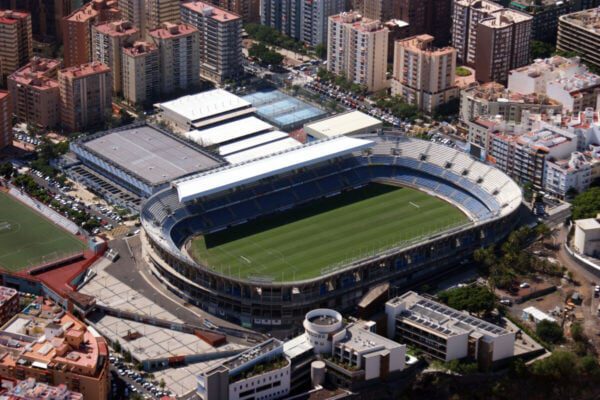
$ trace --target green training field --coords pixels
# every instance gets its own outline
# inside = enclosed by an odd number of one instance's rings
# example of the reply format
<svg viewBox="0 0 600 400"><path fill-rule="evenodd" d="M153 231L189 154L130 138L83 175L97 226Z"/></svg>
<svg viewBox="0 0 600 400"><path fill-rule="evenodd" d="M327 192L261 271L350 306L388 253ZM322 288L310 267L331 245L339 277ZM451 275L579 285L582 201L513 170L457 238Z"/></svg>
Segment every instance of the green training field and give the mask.
<svg viewBox="0 0 600 400"><path fill-rule="evenodd" d="M0 267L10 271L17 271L44 263L49 262L73 253L84 250L85 244L77 238L53 223L24 204L4 193L0 193Z"/></svg>
<svg viewBox="0 0 600 400"><path fill-rule="evenodd" d="M222 273L241 278L258 277L269 278L275 281L294 281L317 277L337 264L392 247L406 241L436 232L465 222L469 219L457 208L442 200L415 189L379 184L371 184L363 188L311 203L303 207L260 219L219 232L194 238L189 249L191 255L204 264Z"/></svg>

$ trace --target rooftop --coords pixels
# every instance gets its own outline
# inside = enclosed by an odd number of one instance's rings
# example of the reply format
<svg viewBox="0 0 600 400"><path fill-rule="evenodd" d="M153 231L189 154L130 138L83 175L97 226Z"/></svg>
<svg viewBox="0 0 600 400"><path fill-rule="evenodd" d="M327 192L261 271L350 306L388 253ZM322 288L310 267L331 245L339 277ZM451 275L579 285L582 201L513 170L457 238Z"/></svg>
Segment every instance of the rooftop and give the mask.
<svg viewBox="0 0 600 400"><path fill-rule="evenodd" d="M201 130L195 130L185 134L186 137L204 147L209 147L232 141L238 139L244 138L251 135L272 130L273 126L263 121L256 117L252 116L219 125L212 128ZM225 102L226 97L221 98ZM208 114L208 111L204 114Z"/></svg>
<svg viewBox="0 0 600 400"><path fill-rule="evenodd" d="M599 230L600 228L600 222L595 218L590 218L586 219L580 219L575 221L576 225L580 228L584 230Z"/></svg>
<svg viewBox="0 0 600 400"><path fill-rule="evenodd" d="M597 35L600 35L600 7L596 7L598 8L594 8L560 16L559 19L567 23L578 26L581 28Z"/></svg>
<svg viewBox="0 0 600 400"><path fill-rule="evenodd" d="M119 20L117 21L110 21L95 25L94 29L101 33L106 35L115 37L122 36L127 36L138 32L138 29L130 22L126 20Z"/></svg>
<svg viewBox="0 0 600 400"><path fill-rule="evenodd" d="M346 336L340 341L335 344L340 345L350 350L360 354L363 353L370 353L376 351L387 350L403 346L399 343L365 329L364 325L364 320L350 325L346 327Z"/></svg>
<svg viewBox="0 0 600 400"><path fill-rule="evenodd" d="M155 38L160 39L170 39L182 37L186 36L198 31L195 27L185 24L179 24L179 25L167 22L162 24L161 28L156 29L149 32L149 35Z"/></svg>
<svg viewBox="0 0 600 400"><path fill-rule="evenodd" d="M434 48L433 43L435 38L428 34L422 34L396 41L396 44L416 52L420 52L425 53L432 56L440 56L456 52L456 50L452 47Z"/></svg>
<svg viewBox="0 0 600 400"><path fill-rule="evenodd" d="M96 17L102 12L107 13L118 15L120 12L118 8L118 0L94 0L85 4L81 7L73 12L68 16L66 18L67 21L76 22L85 22L91 20Z"/></svg>
<svg viewBox="0 0 600 400"><path fill-rule="evenodd" d="M7 301L17 296L17 292L15 289L7 287L1 286L0 287L0 305L3 305Z"/></svg>
<svg viewBox="0 0 600 400"><path fill-rule="evenodd" d="M223 363L222 365L231 371L234 371L252 362L270 354L280 348L283 350L283 342L275 338L271 338L231 358Z"/></svg>
<svg viewBox="0 0 600 400"><path fill-rule="evenodd" d="M45 383L38 382L33 378L27 378L27 379L17 382L16 385L0 395L0 399L13 400L19 399L36 400L40 399L57 400L83 400L83 395L80 393L71 391L67 389L66 385L60 384L57 386L51 386Z"/></svg>
<svg viewBox="0 0 600 400"><path fill-rule="evenodd" d="M102 73L107 73L111 71L109 67L103 63L96 61L88 63L63 69L59 71L59 75L70 78L80 78Z"/></svg>
<svg viewBox="0 0 600 400"><path fill-rule="evenodd" d="M237 110L252 107L249 102L229 92L222 89L217 89L185 96L158 105L162 110L167 110L180 115L191 122L210 118L217 115Z"/></svg>
<svg viewBox="0 0 600 400"><path fill-rule="evenodd" d="M468 88L464 90L477 98L485 99L491 101L520 103L529 104L552 105L560 105L560 103L543 95L539 95L538 93L524 94L508 90L504 85L494 82L490 82Z"/></svg>
<svg viewBox="0 0 600 400"><path fill-rule="evenodd" d="M518 23L529 21L533 19L530 15L522 12L510 9L502 8L504 9L497 10L491 13L489 18L484 19L480 21L481 25L487 26L495 28L500 28L509 26L513 24Z"/></svg>
<svg viewBox="0 0 600 400"><path fill-rule="evenodd" d="M209 17L219 22L227 22L239 20L242 18L239 15L220 8L208 3L200 1L193 1L184 3L180 6L190 10L197 13L201 14L206 17Z"/></svg>
<svg viewBox="0 0 600 400"><path fill-rule="evenodd" d="M311 123L305 124L305 129L309 134L318 133L318 138L333 137L350 133L348 132L364 131L368 129L376 130L382 126L382 122L377 119L359 111L350 111L350 112L319 120Z"/></svg>
<svg viewBox="0 0 600 400"><path fill-rule="evenodd" d="M19 19L28 18L30 15L30 13L22 11L4 10L0 10L0 24L13 24L17 23Z"/></svg>
<svg viewBox="0 0 600 400"><path fill-rule="evenodd" d="M246 139L241 140L219 147L219 155L225 156L240 152L246 150L258 147L266 144L284 139L290 137L287 133L280 131L271 131L259 134Z"/></svg>
<svg viewBox="0 0 600 400"><path fill-rule="evenodd" d="M19 84L34 86L41 90L56 88L59 86L57 79L57 71L60 69L61 61L57 59L40 58L36 56L31 59L31 62L24 66L10 75L9 79L13 80Z"/></svg>
<svg viewBox="0 0 600 400"><path fill-rule="evenodd" d="M350 11L348 12L344 12L329 17L329 19L335 22L344 24L351 25L354 30L365 33L386 30L387 32L387 28L378 20L374 20L364 17L356 11Z"/></svg>
<svg viewBox="0 0 600 400"><path fill-rule="evenodd" d="M177 138L149 125L141 125L102 133L85 139L80 145L87 150L148 182L152 185L158 185L192 173L216 167L221 162Z"/></svg>
<svg viewBox="0 0 600 400"><path fill-rule="evenodd" d="M145 55L152 52L155 52L159 49L152 43L144 41L135 41L132 46L122 48L124 53L128 55L134 57Z"/></svg>
<svg viewBox="0 0 600 400"><path fill-rule="evenodd" d="M505 329L472 316L465 312L456 310L442 304L421 296L414 292L410 291L403 295L389 301L389 303L396 304L400 302L404 303L405 308L400 315L401 317L409 320L416 324L446 336L451 336L460 335L465 333L478 332L491 337L496 337L510 333Z"/></svg>
<svg viewBox="0 0 600 400"><path fill-rule="evenodd" d="M302 143L295 139L288 136L279 140L275 140L249 149L225 156L225 159L232 164L237 164L242 163L262 157L292 149L302 145Z"/></svg>
<svg viewBox="0 0 600 400"><path fill-rule="evenodd" d="M215 193L237 186L254 182L274 175L293 170L341 156L373 146L373 141L341 136L332 139L314 142L293 149L245 163L224 167L174 182L178 192L179 200L184 202Z"/></svg>

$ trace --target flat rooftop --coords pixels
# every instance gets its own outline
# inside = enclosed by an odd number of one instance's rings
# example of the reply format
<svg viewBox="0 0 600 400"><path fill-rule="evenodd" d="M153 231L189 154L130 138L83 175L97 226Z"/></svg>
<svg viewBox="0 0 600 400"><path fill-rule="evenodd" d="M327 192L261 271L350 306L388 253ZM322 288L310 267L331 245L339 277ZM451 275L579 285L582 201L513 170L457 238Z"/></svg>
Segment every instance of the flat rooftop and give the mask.
<svg viewBox="0 0 600 400"><path fill-rule="evenodd" d="M306 124L304 128L307 133L315 137L320 138L332 137L357 132L363 133L370 129L375 130L381 127L383 122L360 111L352 111Z"/></svg>
<svg viewBox="0 0 600 400"><path fill-rule="evenodd" d="M158 185L189 174L213 168L221 164L218 160L206 154L176 138L148 125L110 132L92 139L81 144L82 147L124 170L137 176L153 185Z"/></svg>
<svg viewBox="0 0 600 400"><path fill-rule="evenodd" d="M250 149L226 156L225 159L232 164L236 164L241 163L291 149L302 145L302 143L291 137L287 137L274 141Z"/></svg>
<svg viewBox="0 0 600 400"><path fill-rule="evenodd" d="M273 126L265 122L254 116L251 116L231 122L222 124L211 128L200 130L195 130L185 133L184 136L202 146L205 147L215 146L230 142L238 139L242 139L251 135L272 130Z"/></svg>
<svg viewBox="0 0 600 400"><path fill-rule="evenodd" d="M250 102L227 91L220 89L216 89L210 91L198 93L199 94L184 96L174 100L158 104L161 109L177 114L193 122L214 117L225 113L232 112L237 110L252 107Z"/></svg>

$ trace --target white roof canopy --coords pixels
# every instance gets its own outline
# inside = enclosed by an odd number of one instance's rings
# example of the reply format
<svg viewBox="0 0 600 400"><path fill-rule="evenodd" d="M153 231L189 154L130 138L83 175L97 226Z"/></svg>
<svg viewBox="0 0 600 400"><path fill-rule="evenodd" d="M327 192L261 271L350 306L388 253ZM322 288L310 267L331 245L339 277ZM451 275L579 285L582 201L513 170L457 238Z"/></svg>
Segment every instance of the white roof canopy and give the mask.
<svg viewBox="0 0 600 400"><path fill-rule="evenodd" d="M302 143L291 137L288 137L283 139L264 144L250 149L226 156L225 159L232 164L237 164L258 158L290 149L300 146Z"/></svg>
<svg viewBox="0 0 600 400"><path fill-rule="evenodd" d="M174 182L180 202L185 202L245 184L251 183L265 178L293 170L372 147L374 142L367 140L350 137L341 136L332 139L314 142L266 157L257 159L240 164L219 168Z"/></svg>
<svg viewBox="0 0 600 400"><path fill-rule="evenodd" d="M203 147L207 147L217 145L228 142L261 132L265 132L273 129L273 126L253 116L223 124L208 129L191 131L184 134L185 138L192 140Z"/></svg>

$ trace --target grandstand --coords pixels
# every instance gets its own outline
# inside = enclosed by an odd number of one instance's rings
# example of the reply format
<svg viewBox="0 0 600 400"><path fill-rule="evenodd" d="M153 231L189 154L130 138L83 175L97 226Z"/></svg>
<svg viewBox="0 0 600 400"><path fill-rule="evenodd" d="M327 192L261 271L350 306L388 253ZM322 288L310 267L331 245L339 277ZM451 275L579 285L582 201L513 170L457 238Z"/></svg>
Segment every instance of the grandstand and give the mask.
<svg viewBox="0 0 600 400"><path fill-rule="evenodd" d="M143 247L157 276L188 301L240 324L261 328L274 325L292 327L306 311L324 305L342 310L355 305L368 288L385 281L407 287L448 268L480 247L494 243L508 233L517 221L517 214L522 198L520 189L510 178L494 168L473 160L467 155L441 145L409 138L367 135L355 137L339 137L315 142L236 165L225 166L176 181L171 187L151 197L142 207ZM349 247L355 250L363 244L365 251L336 253L334 258L323 258L305 246L315 246L308 235L303 235L302 219L329 214L334 217L319 220L323 230L319 245L347 233L342 225L353 224L355 232L363 230L388 241L385 246L369 246L368 236L357 236ZM273 254L258 265L249 265L243 271L239 266L244 257L251 263L251 252L221 256L202 253L201 241L214 249L233 240L241 240L239 248L251 248L253 241L262 239L248 230L251 225L264 227L271 223L281 230L267 235L267 241L255 244L266 247L256 255ZM346 203L342 200L370 191L374 182L403 187L377 196L388 206L378 210L370 210L380 202L369 203L370 196ZM398 231L403 222L413 230L400 239L386 236L387 232ZM431 218L418 219L408 210L412 207L423 210L440 223L431 225ZM289 260L302 260L298 253L306 254L305 266L314 261L314 268L286 265ZM315 208L319 203L331 209L297 218L298 214ZM288 241L272 241L273 247L269 248L270 238L289 235ZM456 221L444 221L439 215L457 215ZM384 214L392 226L377 219L379 214ZM231 263L235 265L212 265L213 260ZM352 212L352 217L344 216L345 211Z"/></svg>

